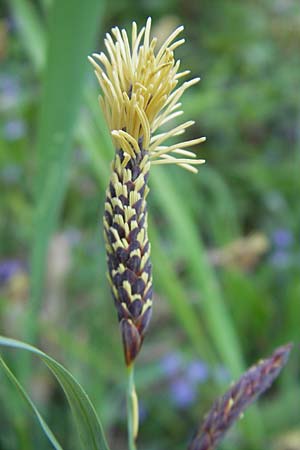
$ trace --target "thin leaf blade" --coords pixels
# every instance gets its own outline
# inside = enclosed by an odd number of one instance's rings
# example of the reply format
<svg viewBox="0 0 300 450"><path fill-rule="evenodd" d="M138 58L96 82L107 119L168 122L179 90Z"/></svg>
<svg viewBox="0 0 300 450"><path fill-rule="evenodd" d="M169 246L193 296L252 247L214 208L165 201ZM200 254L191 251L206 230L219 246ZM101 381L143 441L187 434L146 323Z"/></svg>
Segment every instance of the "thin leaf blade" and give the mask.
<svg viewBox="0 0 300 450"><path fill-rule="evenodd" d="M49 19L49 31L46 42L46 59L43 74L43 85L39 115L36 147L37 151L37 162L35 182L36 210L34 220L34 231L32 247L31 264L32 273L31 280L31 294L26 327L26 340L33 343L36 339L38 324L37 316L39 312L42 297L44 277L46 268L46 258L49 242L56 228L68 184L68 179L72 144L83 93L85 76L88 69L87 55L90 53L105 1L93 0L86 0L83 9L81 0L55 0L50 10Z"/></svg>
<svg viewBox="0 0 300 450"><path fill-rule="evenodd" d="M109 450L102 426L93 405L85 391L69 371L54 359L40 350L26 343L12 339L0 336L0 346L23 350L27 351L39 357L45 363L55 376L65 393L70 406L72 413L80 438L82 444L81 448L84 450Z"/></svg>
<svg viewBox="0 0 300 450"><path fill-rule="evenodd" d="M43 431L55 450L63 450L63 447L59 443L51 430L45 421L37 408L21 384L7 365L0 355L0 365L9 379L15 386L25 401L32 410L36 417Z"/></svg>

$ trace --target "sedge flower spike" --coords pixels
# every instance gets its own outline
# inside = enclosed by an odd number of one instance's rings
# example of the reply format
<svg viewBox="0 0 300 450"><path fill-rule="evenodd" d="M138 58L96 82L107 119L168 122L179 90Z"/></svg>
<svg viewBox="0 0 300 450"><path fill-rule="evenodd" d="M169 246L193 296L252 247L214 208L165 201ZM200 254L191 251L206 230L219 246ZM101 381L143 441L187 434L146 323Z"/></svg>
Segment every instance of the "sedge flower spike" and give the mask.
<svg viewBox="0 0 300 450"><path fill-rule="evenodd" d="M281 371L288 360L292 344L287 344L276 349L270 357L260 361L245 372L236 383L232 385L226 393L216 401L209 412L204 419L203 424L196 433L187 450L215 450L217 446L229 429L239 418L243 417L243 413L247 407L251 405L254 401L270 387Z"/></svg>
<svg viewBox="0 0 300 450"><path fill-rule="evenodd" d="M146 198L149 191L147 184L151 165L160 164L176 164L192 172L197 172L195 165L201 164L205 161L197 158L188 148L204 141L204 137L191 140L185 140L177 144L167 145L168 139L182 134L195 122L187 121L167 131L158 132L161 127L174 118L182 114L180 98L186 89L198 82L199 77L178 85L181 78L188 75L189 71L179 72L180 61L174 59L174 50L183 43L184 39L175 40L184 27L177 28L166 40L160 48L156 50L157 38L150 39L151 18L138 33L136 22L132 24L131 40L125 31L116 27L112 29L112 33L106 35L105 44L108 53L93 54L89 59L93 66L102 90L100 103L116 149L110 181L106 194L104 224L109 280L119 319L123 341L126 364L130 366L139 352L151 317L152 305L152 268L150 258L150 246L147 229L147 209Z"/></svg>

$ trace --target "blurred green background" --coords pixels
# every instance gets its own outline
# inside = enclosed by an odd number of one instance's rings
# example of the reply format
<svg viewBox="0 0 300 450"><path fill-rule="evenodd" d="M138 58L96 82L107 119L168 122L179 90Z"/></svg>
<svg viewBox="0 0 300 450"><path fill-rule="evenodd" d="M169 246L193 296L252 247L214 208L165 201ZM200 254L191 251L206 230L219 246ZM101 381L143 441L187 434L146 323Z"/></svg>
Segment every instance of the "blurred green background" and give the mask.
<svg viewBox="0 0 300 450"><path fill-rule="evenodd" d="M151 171L149 204L155 292L153 321L137 363L136 378L140 402L140 427L139 448L145 450L184 449L201 419L216 397L247 367L282 343L299 342L300 304L300 172L300 5L298 0L252 0L241 2L226 0L167 0L106 2L99 0L10 0L0 6L0 234L0 334L34 343L66 365L86 388L104 424L112 449L126 449L125 371L117 321L107 282L102 227L103 203L113 151L97 102L99 89L86 55L104 50L103 37L115 24L128 30L133 19L141 28L149 14L153 19L153 34L163 39L178 25L184 24L186 43L176 53L184 69L191 69L191 76L201 76L202 81L184 95L185 118L197 121L188 137L208 136L207 142L199 147L198 155L208 160L195 176L177 167L154 167ZM259 450L300 450L300 373L299 354L296 349L278 382L229 434L220 449ZM25 380L32 395L65 448L76 449L77 443L63 395L53 379L36 361L29 362L17 353L7 352L5 357L20 379ZM50 445L2 372L0 378L0 450L49 449Z"/></svg>

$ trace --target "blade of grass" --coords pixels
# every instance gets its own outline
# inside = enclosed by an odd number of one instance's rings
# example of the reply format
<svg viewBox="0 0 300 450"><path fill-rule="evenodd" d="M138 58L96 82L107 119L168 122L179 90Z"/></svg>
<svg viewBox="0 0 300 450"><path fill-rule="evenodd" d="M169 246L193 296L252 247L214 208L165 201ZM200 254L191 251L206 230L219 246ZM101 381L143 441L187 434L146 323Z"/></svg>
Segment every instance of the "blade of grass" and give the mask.
<svg viewBox="0 0 300 450"><path fill-rule="evenodd" d="M209 196L209 202L213 202L214 208L206 208L206 220L207 226L211 231L215 245L217 246L221 246L237 238L241 233L238 221L238 216L235 203L229 188L218 172L212 168L207 166L195 182L196 182L198 187L197 191L201 189L205 194Z"/></svg>
<svg viewBox="0 0 300 450"><path fill-rule="evenodd" d="M186 261L191 275L196 285L201 293L201 307L207 323L209 331L213 339L214 343L224 362L231 371L233 376L239 376L243 371L244 365L241 348L240 349L238 338L235 333L234 327L228 313L214 273L207 260L205 250L194 224L190 219L189 212L186 210L184 200L176 189L175 184L171 182L168 172L156 168L151 175L151 183L153 186L153 192L160 207L167 219L173 234L186 255Z"/></svg>
<svg viewBox="0 0 300 450"><path fill-rule="evenodd" d="M25 390L4 361L0 355L0 365L3 369L7 376L10 380L15 386L25 401L32 410L36 417L42 429L52 445L56 450L63 450L62 446L59 443L43 418Z"/></svg>
<svg viewBox="0 0 300 450"><path fill-rule="evenodd" d="M167 299L170 304L170 308L185 332L200 357L212 363L216 362L216 358L206 337L202 331L202 326L192 306L187 300L184 287L178 278L167 256L162 250L159 242L157 229L152 221L149 227L152 254L154 263L153 266L155 282L163 291L167 295ZM159 264L155 264L155 261L159 262ZM163 266L163 272L161 269Z"/></svg>
<svg viewBox="0 0 300 450"><path fill-rule="evenodd" d="M50 12L49 25L48 47L40 111L38 123L37 148L37 174L35 188L37 206L34 221L34 231L31 262L32 275L31 280L31 300L29 306L27 328L26 332L27 340L34 342L36 338L37 328L37 315L40 308L46 264L46 257L48 244L56 226L67 186L72 141L77 117L80 106L85 74L88 66L86 56L90 51L102 10L103 2L96 0L86 0L83 9L81 0L56 0Z"/></svg>
<svg viewBox="0 0 300 450"><path fill-rule="evenodd" d="M45 353L38 349L26 343L0 336L0 346L23 350L27 351L39 357L48 367L52 372L62 387L65 393L71 409L82 444L82 450L109 450L102 427L93 405L84 390L74 377L62 365Z"/></svg>
<svg viewBox="0 0 300 450"><path fill-rule="evenodd" d="M36 70L40 70L44 66L45 60L45 33L41 21L34 3L22 0L9 0L7 3L16 21L18 29L23 45L25 46L31 60Z"/></svg>
<svg viewBox="0 0 300 450"><path fill-rule="evenodd" d="M13 448L21 448L25 450L31 450L33 446L33 437L30 431L29 423L31 423L31 418L28 414L27 408L25 403L20 401L20 397L19 393L12 384L10 380L1 369L1 361L0 363L0 384L1 424L6 422L10 424L10 430L4 435L0 432L0 448L7 448L7 443L10 442ZM13 359L9 363L14 365L14 373L16 373L18 368Z"/></svg>

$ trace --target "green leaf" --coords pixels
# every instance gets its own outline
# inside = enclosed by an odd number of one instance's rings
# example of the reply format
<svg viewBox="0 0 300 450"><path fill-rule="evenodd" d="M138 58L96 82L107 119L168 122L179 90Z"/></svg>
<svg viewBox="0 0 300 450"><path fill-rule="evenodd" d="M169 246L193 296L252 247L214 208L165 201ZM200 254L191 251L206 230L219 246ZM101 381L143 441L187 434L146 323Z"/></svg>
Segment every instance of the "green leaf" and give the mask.
<svg viewBox="0 0 300 450"><path fill-rule="evenodd" d="M59 443L43 418L29 396L23 387L9 368L4 361L0 355L0 364L4 370L7 376L17 389L26 402L33 411L39 423L45 434L53 446L57 450L64 450Z"/></svg>
<svg viewBox="0 0 300 450"><path fill-rule="evenodd" d="M86 393L70 372L69 372L58 362L40 350L28 344L12 339L0 336L0 346L24 350L37 355L48 367L52 372L62 387L65 393L71 409L80 438L82 444L81 447L84 450L109 450L101 424L92 403ZM34 406L25 392L18 382L12 379L13 374L11 378L15 383L22 394L33 408L44 431L52 443L57 441L52 441L50 438L54 437ZM54 447L59 449L62 447Z"/></svg>
<svg viewBox="0 0 300 450"><path fill-rule="evenodd" d="M31 280L31 295L28 313L28 321L26 325L26 336L28 341L34 342L37 334L37 317L39 312L42 295L47 253L49 241L56 228L68 184L68 175L71 157L72 143L76 129L76 124L81 103L85 77L89 67L87 56L93 49L93 43L103 7L103 0L86 0L83 7L82 0L55 0L50 10L49 19L49 31L46 38L46 54L41 101L38 120L37 143L37 161L35 182L36 208L34 220L31 262L32 275Z"/></svg>
<svg viewBox="0 0 300 450"><path fill-rule="evenodd" d="M37 9L33 3L25 0L9 0L7 3L11 10L18 26L18 31L20 34L22 42L26 49L34 65L36 70L40 70L44 66L45 58L45 35L42 23L38 14Z"/></svg>
<svg viewBox="0 0 300 450"><path fill-rule="evenodd" d="M160 287L167 296L167 301L169 302L171 311L175 316L185 331L191 342L201 358L203 358L212 363L215 363L216 359L215 355L205 334L198 316L195 312L192 304L188 301L186 292L183 284L177 275L168 257L161 247L157 230L154 223L150 221L150 228L151 248L153 260L160 262L160 266L164 268L164 271L159 270L159 266L153 265L155 279L158 287Z"/></svg>

